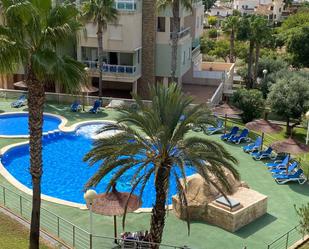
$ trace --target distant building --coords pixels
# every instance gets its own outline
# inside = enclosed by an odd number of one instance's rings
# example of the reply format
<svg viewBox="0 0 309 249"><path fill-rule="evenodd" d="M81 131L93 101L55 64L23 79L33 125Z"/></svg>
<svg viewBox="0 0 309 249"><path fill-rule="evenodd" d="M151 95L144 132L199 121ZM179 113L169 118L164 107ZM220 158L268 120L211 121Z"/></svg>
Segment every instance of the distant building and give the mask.
<svg viewBox="0 0 309 249"><path fill-rule="evenodd" d="M233 5L233 9L237 10L242 14L255 14L259 15L264 16L270 21L280 21L282 18L282 14L284 10L284 4L283 0L234 0Z"/></svg>

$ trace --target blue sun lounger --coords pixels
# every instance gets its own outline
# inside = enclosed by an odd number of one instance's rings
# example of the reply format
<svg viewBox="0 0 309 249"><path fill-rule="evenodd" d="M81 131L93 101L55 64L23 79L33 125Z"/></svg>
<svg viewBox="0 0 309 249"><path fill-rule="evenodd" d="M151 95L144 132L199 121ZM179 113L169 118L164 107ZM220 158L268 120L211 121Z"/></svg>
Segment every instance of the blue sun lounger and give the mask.
<svg viewBox="0 0 309 249"><path fill-rule="evenodd" d="M94 103L93 107L88 111L95 114L99 111L99 110L101 106L102 102L100 100L96 100Z"/></svg>
<svg viewBox="0 0 309 249"><path fill-rule="evenodd" d="M27 102L26 95L21 95L17 100L11 103L11 107L15 108L19 108L25 106Z"/></svg>
<svg viewBox="0 0 309 249"><path fill-rule="evenodd" d="M240 134L240 135L231 137L227 140L229 141L237 144L239 144L244 141L247 141L248 139L249 131L248 129L244 129Z"/></svg>
<svg viewBox="0 0 309 249"><path fill-rule="evenodd" d="M223 134L221 137L222 140L226 140L230 139L230 138L235 136L239 130L239 127L235 126L234 126L229 133Z"/></svg>
<svg viewBox="0 0 309 249"><path fill-rule="evenodd" d="M218 119L217 124L217 126L210 126L206 128L205 132L207 135L211 135L216 133L219 132L220 132L224 129L223 122L222 120Z"/></svg>
<svg viewBox="0 0 309 249"><path fill-rule="evenodd" d="M260 148L262 144L262 138L259 136L258 136L255 141L254 143L251 143L245 146L243 146L243 151L247 153L252 152L258 151Z"/></svg>
<svg viewBox="0 0 309 249"><path fill-rule="evenodd" d="M290 182L298 182L300 184L304 184L307 180L307 179L304 174L302 169L298 169L298 170L292 173L288 174L276 174L272 176L278 184L284 184Z"/></svg>
<svg viewBox="0 0 309 249"><path fill-rule="evenodd" d="M289 163L290 157L288 154L283 160L277 160L273 162L270 162L265 164L269 169L274 168L286 168L287 164Z"/></svg>
<svg viewBox="0 0 309 249"><path fill-rule="evenodd" d="M81 108L81 104L80 101L76 100L76 102L75 100L71 106L71 110L72 112L76 112L80 111L82 107Z"/></svg>
<svg viewBox="0 0 309 249"><path fill-rule="evenodd" d="M272 174L286 174L286 172L290 173L296 169L298 165L298 163L296 162L291 163L288 167L288 169L284 168L276 168L269 170Z"/></svg>
<svg viewBox="0 0 309 249"><path fill-rule="evenodd" d="M273 149L270 147L269 147L265 150L256 152L252 152L251 155L254 158L252 159L259 160L269 158L271 159L273 156L272 151L273 153Z"/></svg>

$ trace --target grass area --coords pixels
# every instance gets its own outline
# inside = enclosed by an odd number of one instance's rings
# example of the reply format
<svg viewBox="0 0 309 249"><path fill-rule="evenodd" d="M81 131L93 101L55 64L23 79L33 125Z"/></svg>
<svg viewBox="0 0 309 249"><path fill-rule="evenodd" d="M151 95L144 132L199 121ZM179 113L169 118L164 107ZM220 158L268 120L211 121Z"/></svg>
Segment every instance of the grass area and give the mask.
<svg viewBox="0 0 309 249"><path fill-rule="evenodd" d="M0 213L0 248L3 249L27 249L28 247L28 230L22 225L8 217L2 213ZM42 249L51 249L52 247L41 244L40 247Z"/></svg>
<svg viewBox="0 0 309 249"><path fill-rule="evenodd" d="M231 249L239 249L245 247L252 249L257 249L266 248L267 244L284 233L297 224L298 220L294 208L294 203L298 206L304 204L309 201L309 184L300 185L296 184L277 185L265 168L263 162L255 161L247 154L243 152L240 146L222 142L217 135L206 137L220 143L231 153L236 157L239 162L237 168L240 173L242 180L247 182L251 188L259 192L268 196L268 210L267 214L236 232L232 233L226 231L218 227L202 222L192 222L191 227L191 234L189 237L187 232L186 223L176 218L173 212L169 212L167 216L163 242L165 243L179 245L187 245L193 248L199 248L216 249L220 248ZM43 206L49 210L68 220L86 230L89 230L89 215L88 211L73 208L43 201ZM69 119L70 124L84 120L94 119L114 119L119 114L113 110L103 111L101 114L95 115L84 113L75 114L70 112L68 107L61 105L47 104L45 111L62 115ZM142 214L129 214L127 218L127 222L126 231L149 230L150 214L144 213ZM113 218L99 215L94 215L94 230L97 235L113 236ZM4 178L0 176L0 184L16 191L19 191L9 184ZM8 102L0 102L0 110L7 111L11 111ZM4 139L0 139L0 145L16 142L14 140ZM272 140L284 139L283 132L274 136ZM191 135L198 136L206 136L201 133L191 133ZM121 228L121 219L118 219L118 224ZM303 132L299 131L301 139ZM101 241L101 245L105 243Z"/></svg>

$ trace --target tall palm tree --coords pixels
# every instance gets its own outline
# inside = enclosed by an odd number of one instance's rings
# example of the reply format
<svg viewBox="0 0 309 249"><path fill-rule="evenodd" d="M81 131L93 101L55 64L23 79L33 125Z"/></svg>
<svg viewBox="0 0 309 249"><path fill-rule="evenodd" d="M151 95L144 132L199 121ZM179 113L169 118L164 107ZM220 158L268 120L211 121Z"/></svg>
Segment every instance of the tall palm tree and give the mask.
<svg viewBox="0 0 309 249"><path fill-rule="evenodd" d="M134 171L131 181L133 193L139 185L141 196L145 186L149 181L150 177L154 175L154 185L156 192L155 202L152 211L150 234L151 241L157 243L161 242L165 223L167 194L171 175L175 176L181 202L186 208L186 167L191 167L204 177L204 179L220 189L210 178L210 174L216 175L224 188L229 189L229 185L224 175L224 168L230 170L237 179L239 175L232 165L237 161L221 145L200 136L188 136L192 127L209 123L209 112L204 105L191 106L193 100L182 93L180 88L175 82L168 87L163 85L151 86L150 95L152 102L151 106L143 103L138 96L134 96L138 107L135 111L128 108L121 109L122 114L117 123L106 126L98 132L104 132L112 130L120 131L113 136L105 137L95 141L93 149L85 156L84 160L89 161L90 165L100 162L101 166L92 178L86 183L86 188L95 186L108 174L113 171L113 176L107 187L108 192L112 187L129 169ZM184 180L184 188L180 182L180 177Z"/></svg>
<svg viewBox="0 0 309 249"><path fill-rule="evenodd" d="M230 16L226 18L223 24L223 30L228 33L230 34L230 52L229 59L231 63L234 63L235 61L235 36L237 31L238 25L239 27L240 17L238 16Z"/></svg>
<svg viewBox="0 0 309 249"><path fill-rule="evenodd" d="M255 62L253 80L254 84L256 83L258 71L258 66L260 54L260 49L263 44L271 39L271 29L268 24L268 21L265 19L261 17L257 17L259 18L256 18L253 24L254 37L255 43Z"/></svg>
<svg viewBox="0 0 309 249"><path fill-rule="evenodd" d="M60 55L56 51L58 45L72 38L80 26L76 19L78 12L74 5L70 4L63 4L52 7L51 0L38 1L22 0L1 0L4 20L5 25L0 25L0 72L13 73L20 64L24 66L25 78L28 88L28 94L30 145L30 173L32 177L33 194L32 203L31 228L30 235L30 248L35 249L39 248L39 243L41 195L42 157L42 132L44 101L45 97L44 86L46 82L54 81L62 85L65 89L70 90L75 89L84 78L84 65L65 55Z"/></svg>
<svg viewBox="0 0 309 249"><path fill-rule="evenodd" d="M187 10L192 11L192 0L157 0L157 9L160 10L164 10L169 7L173 8L172 9L172 13L173 17L171 21L171 28L172 28L171 32L172 44L171 65L171 78L172 82L176 82L177 57L177 53L179 37L180 25L180 7L182 6Z"/></svg>
<svg viewBox="0 0 309 249"><path fill-rule="evenodd" d="M82 16L88 21L93 21L97 26L98 53L99 78L99 96L102 97L103 95L102 73L103 59L103 33L106 28L108 23L115 22L117 18L118 13L115 7L115 0L88 0L83 4L82 9Z"/></svg>

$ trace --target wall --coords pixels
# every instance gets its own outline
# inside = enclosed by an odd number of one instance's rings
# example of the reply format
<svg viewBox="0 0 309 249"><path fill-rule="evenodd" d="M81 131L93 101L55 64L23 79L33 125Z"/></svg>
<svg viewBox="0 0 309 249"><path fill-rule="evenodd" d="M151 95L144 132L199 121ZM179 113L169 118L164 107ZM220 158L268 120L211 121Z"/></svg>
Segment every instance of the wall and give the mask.
<svg viewBox="0 0 309 249"><path fill-rule="evenodd" d="M138 12L121 12L121 15L119 15L117 25L120 37L115 36L115 25L109 24L103 34L103 47L105 51L110 51L131 52L141 47L142 45L142 13ZM86 26L86 37L85 35L85 31L81 31L79 37L80 36L78 49L79 51L81 46L90 47L98 47L97 36L97 26L92 23L88 23ZM80 59L80 55L81 51L80 50L78 58ZM113 34L115 37L111 37Z"/></svg>
<svg viewBox="0 0 309 249"><path fill-rule="evenodd" d="M192 38L190 36L186 36L186 37L180 40L177 52L177 64L176 77L180 77L184 74L190 69L191 65L192 56L191 52L192 48L191 46L192 42ZM169 77L171 74L171 56L172 50L171 45L167 44L157 44L156 47L156 76L163 77ZM185 59L183 60L184 57ZM185 57L184 56L185 53Z"/></svg>

